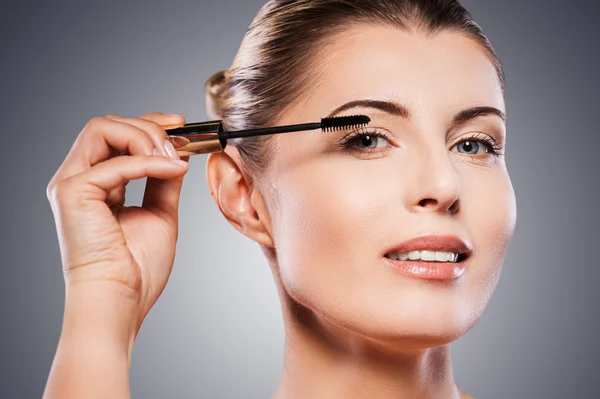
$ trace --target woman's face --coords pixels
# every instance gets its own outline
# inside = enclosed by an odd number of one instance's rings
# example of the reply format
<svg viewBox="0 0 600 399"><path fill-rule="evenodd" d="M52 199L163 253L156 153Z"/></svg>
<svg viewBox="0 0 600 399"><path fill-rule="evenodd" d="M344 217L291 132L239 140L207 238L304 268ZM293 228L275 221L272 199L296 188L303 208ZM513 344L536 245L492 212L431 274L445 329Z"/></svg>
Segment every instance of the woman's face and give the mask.
<svg viewBox="0 0 600 399"><path fill-rule="evenodd" d="M478 319L493 291L499 277L504 254L516 221L515 198L503 156L492 153L505 145L505 122L493 109L505 113L502 90L495 69L483 50L471 39L457 33L445 32L429 38L422 34L410 34L390 27L357 26L335 41L312 68L321 73L319 86L307 88L308 99L289 108L278 124L291 124L317 121L348 102L368 100L397 104L397 108L360 106L344 110L338 116L364 114L371 118L369 125L358 132L371 135L356 137L342 143L353 130L324 133L316 131L275 135L277 154L272 160L269 185L277 191L271 207L272 229L282 285L292 299L313 311L326 326L342 328L382 342L399 342L417 348L435 346L453 341L470 329ZM389 261L390 252L408 240L423 236L453 236L463 241L470 253L466 259L457 264L426 262L422 260ZM427 279L400 272L404 265L418 275L436 265L452 273ZM451 252L460 250L434 237L431 242L411 249L447 249Z"/></svg>

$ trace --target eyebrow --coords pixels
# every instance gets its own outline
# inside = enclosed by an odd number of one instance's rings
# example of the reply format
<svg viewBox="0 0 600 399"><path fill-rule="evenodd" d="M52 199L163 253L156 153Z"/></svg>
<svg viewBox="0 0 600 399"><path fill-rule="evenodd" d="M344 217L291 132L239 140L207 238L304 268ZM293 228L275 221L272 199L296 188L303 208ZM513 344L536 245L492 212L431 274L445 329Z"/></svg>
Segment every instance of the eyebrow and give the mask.
<svg viewBox="0 0 600 399"><path fill-rule="evenodd" d="M340 106L330 113L327 117L332 117L344 111L352 108L361 107L371 108L380 110L390 114L403 117L409 119L410 117L410 113L407 108L400 104L392 101L368 100L354 100L346 103Z"/></svg>
<svg viewBox="0 0 600 399"><path fill-rule="evenodd" d="M346 103L340 106L330 113L327 117L332 117L346 110L358 107L361 107L377 109L395 116L400 116L410 120L411 116L410 111L403 105L393 101L369 100L354 100ZM506 122L506 114L502 111L494 107L488 106L479 106L462 110L453 117L452 126L456 126L457 125L478 117L490 115L494 115Z"/></svg>
<svg viewBox="0 0 600 399"><path fill-rule="evenodd" d="M452 124L454 125L462 123L480 116L495 115L502 119L504 121L506 121L506 114L502 111L494 107L486 106L481 106L477 107L474 107L463 110L454 116Z"/></svg>

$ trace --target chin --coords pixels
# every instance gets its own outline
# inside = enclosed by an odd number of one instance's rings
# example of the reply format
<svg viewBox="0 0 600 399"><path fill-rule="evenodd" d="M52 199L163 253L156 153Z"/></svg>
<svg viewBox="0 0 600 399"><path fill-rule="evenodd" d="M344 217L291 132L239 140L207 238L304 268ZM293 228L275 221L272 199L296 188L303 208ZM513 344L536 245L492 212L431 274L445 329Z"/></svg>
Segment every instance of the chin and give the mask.
<svg viewBox="0 0 600 399"><path fill-rule="evenodd" d="M471 329L476 321L459 315L452 317L452 315L446 315L442 318L433 316L423 316L419 317L407 316L387 323L388 325L383 324L381 329L371 328L370 331L372 339L396 346L398 350L415 350L432 348L447 345L459 339Z"/></svg>
<svg viewBox="0 0 600 399"><path fill-rule="evenodd" d="M356 339L382 347L389 353L401 353L406 351L423 350L450 344L465 335L478 321L483 307L474 307L472 300L457 293L436 293L414 289L407 292L396 292L391 295L383 295L382 290L367 296L355 295L347 307L323 314L329 325L334 324Z"/></svg>
<svg viewBox="0 0 600 399"><path fill-rule="evenodd" d="M349 339L354 343L383 347L389 353L402 353L408 351L428 349L450 344L463 336L476 324L493 290L487 282L495 279L488 268L477 268L477 273L472 270L456 280L438 281L419 279L393 275L389 271L379 272L375 264L371 273L337 273L336 267L318 268L320 273L283 274L283 284L294 301L310 311L324 329L326 334L342 341ZM362 270L358 267L345 267L349 270ZM292 268L284 270L297 270Z"/></svg>

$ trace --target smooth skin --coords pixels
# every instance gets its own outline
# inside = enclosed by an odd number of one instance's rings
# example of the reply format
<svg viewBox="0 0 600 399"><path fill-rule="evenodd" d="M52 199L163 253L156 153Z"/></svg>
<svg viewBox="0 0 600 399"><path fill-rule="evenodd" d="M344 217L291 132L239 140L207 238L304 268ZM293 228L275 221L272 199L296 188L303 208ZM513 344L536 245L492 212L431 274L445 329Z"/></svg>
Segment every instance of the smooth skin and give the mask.
<svg viewBox="0 0 600 399"><path fill-rule="evenodd" d="M178 232L178 204L182 179L188 168L187 160L181 160L164 146L166 131L159 125L186 124L182 116L152 113L136 118L127 118L113 115L93 118L81 132L64 162L48 184L47 193L56 220L66 286L65 310L61 336L44 395L45 398L129 398L128 373L133 342L143 320L164 289L172 269ZM126 185L130 180L149 177L141 207L124 207Z"/></svg>
<svg viewBox="0 0 600 399"><path fill-rule="evenodd" d="M468 398L454 383L449 344L467 333L480 317L498 281L505 252L516 223L516 201L502 152L492 153L506 144L505 105L500 81L489 57L471 38L449 31L433 36L382 26L360 25L347 30L319 54L311 72L318 82L295 104L289 106L277 122L282 125L319 119L346 102L365 99L394 102L404 106L405 114L364 107L348 109L342 115L365 114L372 119L366 130L382 134L386 137L370 139L370 146L356 141L351 147L339 146L350 131L323 133L316 131L274 136L272 161L264 177L250 186L235 148L228 149L225 154L210 154L208 166L209 182L223 214L239 231L261 244L269 257L281 300L286 333L283 373L274 398ZM383 257L387 249L421 235L457 235L474 247L463 275L458 280L437 282L404 277L393 272ZM462 113L478 107L499 112Z"/></svg>
<svg viewBox="0 0 600 399"><path fill-rule="evenodd" d="M499 278L502 261L516 221L516 203L503 156L486 152L466 154L464 140L488 136L503 146L506 134L504 119L490 113L453 124L454 115L469 107L486 106L505 112L503 96L495 71L485 53L469 38L449 31L432 37L381 26L362 25L349 29L330 43L313 67L319 81L284 112L276 124L291 124L317 120L349 100L369 99L399 102L410 115L400 115L369 108L349 109L342 114L368 114L372 120L368 127L384 134L370 150L355 143L350 150L339 143L349 131L324 134L318 131L276 135L270 167L262 178L250 179L234 146L207 158L207 179L214 199L225 218L241 232L261 245L269 260L280 295L286 332L284 367L275 399L318 398L469 398L455 384L451 365L449 344L467 332L479 318ZM69 155L48 186L48 195L56 218L66 283L66 297L63 329L44 398L129 398L128 373L133 342L143 320L165 286L173 263L177 233L177 207L182 179L188 167L172 161L163 145L166 132L158 125L185 124L184 118L153 113L136 119L113 116L92 119L79 136ZM473 249L465 274L456 281L442 283L408 278L392 272L383 258L385 249L423 234L455 234L471 242ZM123 207L126 182L150 176L142 208Z"/></svg>

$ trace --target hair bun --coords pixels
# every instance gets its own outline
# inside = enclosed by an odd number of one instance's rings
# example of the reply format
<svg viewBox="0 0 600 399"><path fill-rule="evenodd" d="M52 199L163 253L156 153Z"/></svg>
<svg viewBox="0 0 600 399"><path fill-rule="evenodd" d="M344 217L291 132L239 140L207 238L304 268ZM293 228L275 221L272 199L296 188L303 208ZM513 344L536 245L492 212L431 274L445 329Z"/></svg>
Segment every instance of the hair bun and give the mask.
<svg viewBox="0 0 600 399"><path fill-rule="evenodd" d="M209 119L222 119L223 102L222 93L225 87L227 80L227 70L221 70L210 77L205 84L205 98L207 115Z"/></svg>

